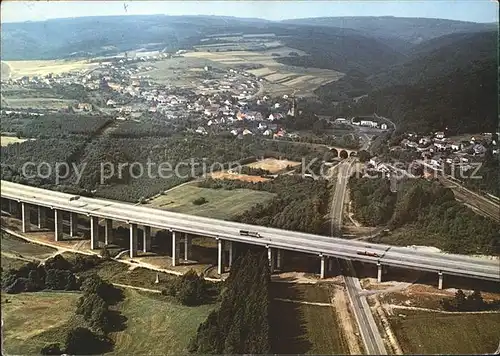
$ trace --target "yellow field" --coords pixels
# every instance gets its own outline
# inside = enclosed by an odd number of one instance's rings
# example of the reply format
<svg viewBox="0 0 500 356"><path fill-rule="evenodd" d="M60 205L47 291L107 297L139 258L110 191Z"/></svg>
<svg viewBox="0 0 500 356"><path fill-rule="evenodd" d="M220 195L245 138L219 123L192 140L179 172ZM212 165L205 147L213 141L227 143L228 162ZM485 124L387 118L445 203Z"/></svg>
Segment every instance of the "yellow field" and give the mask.
<svg viewBox="0 0 500 356"><path fill-rule="evenodd" d="M75 101L67 99L47 98L11 98L5 99L4 97L4 101L9 108L18 109L38 108L41 109L59 109L64 108L75 103Z"/></svg>
<svg viewBox="0 0 500 356"><path fill-rule="evenodd" d="M10 144L16 143L20 143L25 141L28 139L21 139L16 137L6 136L1 136L0 139L0 144L2 147L6 146Z"/></svg>
<svg viewBox="0 0 500 356"><path fill-rule="evenodd" d="M296 95L310 95L313 90L326 83L340 79L344 74L333 70L310 68L302 68L284 65L276 61L272 53L279 50L270 50L268 51L242 51L220 52L189 52L183 55L184 57L208 60L226 65L249 64L258 64L264 66L263 68L247 70L247 72L256 76L267 80L273 86L268 89L275 93L288 92L292 87L298 91Z"/></svg>
<svg viewBox="0 0 500 356"><path fill-rule="evenodd" d="M246 165L252 168L258 168L266 170L272 173L275 173L280 171L284 169L288 166L295 166L300 165L300 162L285 160L280 160L272 158L266 158L266 159L255 162Z"/></svg>
<svg viewBox="0 0 500 356"><path fill-rule="evenodd" d="M87 70L98 66L98 63L88 63L85 61L46 60L45 60L34 60L30 61L7 61L4 63L10 67L10 77L14 79L24 76L42 76L50 73L57 74L65 73L80 70Z"/></svg>
<svg viewBox="0 0 500 356"><path fill-rule="evenodd" d="M237 174L226 172L215 172L211 174L211 178L216 179L240 180L243 181L255 183L256 182L262 182L267 181L270 179L257 176L241 174Z"/></svg>

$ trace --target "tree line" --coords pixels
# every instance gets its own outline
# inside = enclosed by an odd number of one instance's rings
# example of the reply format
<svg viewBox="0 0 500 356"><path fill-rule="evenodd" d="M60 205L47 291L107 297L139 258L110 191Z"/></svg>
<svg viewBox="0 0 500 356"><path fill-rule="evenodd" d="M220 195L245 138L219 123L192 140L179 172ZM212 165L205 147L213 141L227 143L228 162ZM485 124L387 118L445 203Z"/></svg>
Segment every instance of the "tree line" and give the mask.
<svg viewBox="0 0 500 356"><path fill-rule="evenodd" d="M267 354L271 352L271 346L269 328L269 318L270 298L269 294L270 274L269 263L265 253L250 252L237 258L232 265L229 277L226 281L224 290L219 308L211 312L205 321L199 326L196 334L189 344L189 352L199 354Z"/></svg>

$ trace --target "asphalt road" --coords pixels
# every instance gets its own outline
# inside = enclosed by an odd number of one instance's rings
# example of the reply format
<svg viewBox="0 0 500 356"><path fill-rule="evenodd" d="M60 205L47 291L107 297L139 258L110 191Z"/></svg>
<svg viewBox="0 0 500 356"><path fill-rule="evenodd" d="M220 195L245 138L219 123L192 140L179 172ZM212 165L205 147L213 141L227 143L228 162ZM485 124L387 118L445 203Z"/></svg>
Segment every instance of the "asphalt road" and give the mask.
<svg viewBox="0 0 500 356"><path fill-rule="evenodd" d="M354 269L350 260L341 260L340 263L344 272L346 272L343 277L347 292L361 336L367 354L382 355L387 354L383 341L365 296L359 294L362 289L359 280L355 275ZM332 217L332 231L341 231L342 227L343 208L347 186L353 162L351 159L339 163L338 176L332 203L331 211Z"/></svg>
<svg viewBox="0 0 500 356"><path fill-rule="evenodd" d="M222 239L307 253L375 263L379 261L384 265L438 272L448 274L480 278L496 281L500 281L499 262L458 255L424 252L409 248L363 242L264 227L170 212L148 207L108 200L83 197L72 201L68 200L73 195L18 184L1 180L1 197L10 199L23 201L27 203L88 215L154 227ZM240 230L257 231L262 237L253 237L241 235ZM375 252L378 256L366 256L363 251Z"/></svg>
<svg viewBox="0 0 500 356"><path fill-rule="evenodd" d="M367 301L366 296L360 294L362 289L358 278L350 276L344 276L347 291L360 332L365 348L366 353L372 355L386 355L387 351L372 313ZM347 273L354 276L354 269L351 261L344 260L340 264L349 272Z"/></svg>

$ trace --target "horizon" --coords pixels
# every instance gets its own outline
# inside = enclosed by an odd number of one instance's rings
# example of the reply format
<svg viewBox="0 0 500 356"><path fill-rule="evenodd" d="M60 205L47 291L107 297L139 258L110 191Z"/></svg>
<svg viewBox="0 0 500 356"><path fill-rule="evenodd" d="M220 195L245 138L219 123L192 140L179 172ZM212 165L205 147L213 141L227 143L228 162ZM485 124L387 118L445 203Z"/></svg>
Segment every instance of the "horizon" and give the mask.
<svg viewBox="0 0 500 356"><path fill-rule="evenodd" d="M9 1L2 1L1 23L21 23L94 17L131 16L207 16L265 20L275 22L299 19L361 17L391 18L434 19L480 23L498 23L498 3L489 0L421 1L408 1L404 2L388 1L355 1L351 2L341 1L292 1L286 2L264 1L188 1L184 2L172 1L165 2L151 1L93 1L90 8L88 2L74 1L49 1L45 2L31 1ZM240 16L243 12L247 16ZM155 11L149 11L152 7Z"/></svg>

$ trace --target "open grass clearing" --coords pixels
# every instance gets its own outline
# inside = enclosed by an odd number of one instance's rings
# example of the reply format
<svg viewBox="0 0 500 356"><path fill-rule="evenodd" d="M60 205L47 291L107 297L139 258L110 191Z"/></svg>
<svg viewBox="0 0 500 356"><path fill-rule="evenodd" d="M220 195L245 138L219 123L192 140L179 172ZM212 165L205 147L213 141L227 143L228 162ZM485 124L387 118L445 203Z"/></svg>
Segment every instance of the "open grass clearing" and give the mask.
<svg viewBox="0 0 500 356"><path fill-rule="evenodd" d="M318 283L314 284L305 284L283 283L275 282L277 283L271 283L271 294L274 298L278 298L311 302L330 303L331 296L332 292L331 287L327 284L322 284Z"/></svg>
<svg viewBox="0 0 500 356"><path fill-rule="evenodd" d="M163 354L184 354L190 339L195 333L200 323L205 320L214 305L204 305L196 307L187 307L172 301L167 297L155 294L125 289L125 299L113 309L118 310L127 320L125 330L111 333L110 337L115 341L115 346L111 354L123 355L128 354L146 355ZM5 350L7 354L39 354L40 350L45 344L55 342L64 343L65 335L68 329L79 324L79 317L75 317L76 303L81 294L76 292L36 292L11 295L2 295L2 315L4 322L4 329L3 333Z"/></svg>
<svg viewBox="0 0 500 356"><path fill-rule="evenodd" d="M319 306L281 301L273 299L271 303L271 331L273 352L280 354L345 354L349 352L348 346L339 323L333 306ZM333 287L326 284L305 284L271 283L271 297L276 298L289 299L298 301L330 303Z"/></svg>
<svg viewBox="0 0 500 356"><path fill-rule="evenodd" d="M116 342L112 354L121 355L143 355L186 354L189 341L196 333L199 324L205 320L210 312L216 306L212 305L205 305L194 307L188 307L176 303L163 296L126 289L125 294L125 299L118 307L122 315L127 318L127 328L123 331L112 333L111 338Z"/></svg>
<svg viewBox="0 0 500 356"><path fill-rule="evenodd" d="M281 171L285 169L289 166L294 167L300 165L301 162L291 161L284 159L281 160L272 158L268 158L260 160L246 165L252 168L258 168L266 170L272 173L276 173Z"/></svg>
<svg viewBox="0 0 500 356"><path fill-rule="evenodd" d="M3 270L13 269L17 269L21 267L28 262L26 261L18 258L14 258L9 256L6 254L2 253L0 258L2 271Z"/></svg>
<svg viewBox="0 0 500 356"><path fill-rule="evenodd" d="M497 349L500 338L500 313L484 314L443 314L431 312L405 310L399 311L399 315L389 317L392 328L405 354L483 354L492 353Z"/></svg>
<svg viewBox="0 0 500 356"><path fill-rule="evenodd" d="M274 194L268 192L245 189L237 189L231 190L202 188L188 184L183 186L165 193L165 194L151 200L148 205L166 210L194 215L222 219L229 219L249 209L253 206L259 203L264 203L272 198ZM200 198L205 198L208 202L201 205L194 205L193 201Z"/></svg>
<svg viewBox="0 0 500 356"><path fill-rule="evenodd" d="M16 294L12 295L8 294L2 294L2 301L1 306L4 325L3 329L4 347L6 354L17 355L39 354L41 347L48 343L57 342L64 342L64 335L75 313L77 299L80 297L81 293L77 292L53 292L37 292Z"/></svg>
<svg viewBox="0 0 500 356"><path fill-rule="evenodd" d="M348 348L334 312L333 307L329 306L321 306L300 304L273 300L271 303L271 326L272 344L273 352L280 354L347 354Z"/></svg>
<svg viewBox="0 0 500 356"><path fill-rule="evenodd" d="M56 250L56 249L49 247L32 243L26 241L6 233L2 231L1 236L1 248L2 252L8 253L22 257L27 258L31 257L40 258L45 258L53 254Z"/></svg>
<svg viewBox="0 0 500 356"><path fill-rule="evenodd" d="M87 61L79 60L72 61L64 60L30 60L26 61L8 61L4 62L10 67L10 76L14 79L25 76L43 76L50 73L57 74L90 69L98 66L98 63L88 63Z"/></svg>

